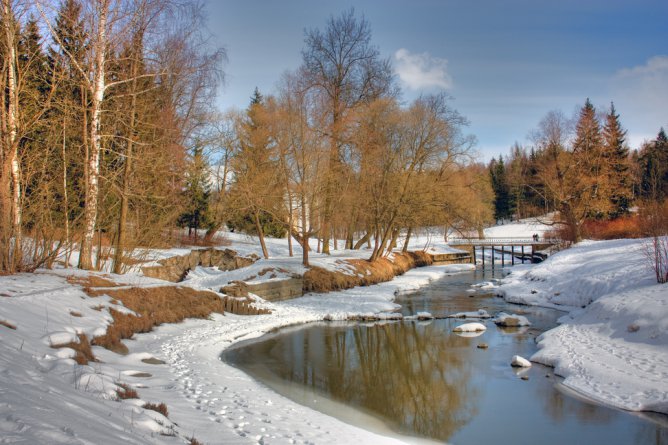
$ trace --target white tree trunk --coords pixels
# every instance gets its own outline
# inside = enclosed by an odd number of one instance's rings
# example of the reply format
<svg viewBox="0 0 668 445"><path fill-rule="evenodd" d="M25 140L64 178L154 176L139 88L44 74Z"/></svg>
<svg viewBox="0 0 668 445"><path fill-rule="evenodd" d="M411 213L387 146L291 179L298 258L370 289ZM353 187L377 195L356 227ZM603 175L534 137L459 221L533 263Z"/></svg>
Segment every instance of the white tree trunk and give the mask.
<svg viewBox="0 0 668 445"><path fill-rule="evenodd" d="M14 239L13 252L11 262L14 268L20 266L22 249L22 223L20 167L18 156L17 126L18 118L18 97L16 76L17 72L16 44L14 30L12 24L14 18L11 9L10 0L2 0L3 20L7 50L8 79L7 88L8 101L7 106L7 128L8 138L7 142L8 160L10 164L12 191L12 235Z"/></svg>
<svg viewBox="0 0 668 445"><path fill-rule="evenodd" d="M98 205L101 143L100 131L101 119L101 109L104 98L105 88L105 55L107 43L106 29L109 0L100 0L97 4L98 13L97 34L93 49L95 53L94 76L92 88L90 142L91 147L88 165L89 173L86 188L85 211L85 231L80 253L79 267L83 269L92 269L92 248L96 225Z"/></svg>

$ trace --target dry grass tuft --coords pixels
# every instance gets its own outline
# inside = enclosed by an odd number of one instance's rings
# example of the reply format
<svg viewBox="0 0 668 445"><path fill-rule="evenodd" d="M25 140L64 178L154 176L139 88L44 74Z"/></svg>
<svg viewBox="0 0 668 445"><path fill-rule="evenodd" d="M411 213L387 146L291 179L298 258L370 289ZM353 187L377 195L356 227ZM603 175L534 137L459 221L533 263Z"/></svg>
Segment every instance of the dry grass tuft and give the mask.
<svg viewBox="0 0 668 445"><path fill-rule="evenodd" d="M0 325L4 326L10 329L15 330L18 328L13 324L5 320L0 320Z"/></svg>
<svg viewBox="0 0 668 445"><path fill-rule="evenodd" d="M196 439L197 438L191 437L189 440L188 444L191 445L204 445Z"/></svg>
<svg viewBox="0 0 668 445"><path fill-rule="evenodd" d="M76 311L70 310L70 312L69 312L71 316L76 317L82 317L82 314L80 312Z"/></svg>
<svg viewBox="0 0 668 445"><path fill-rule="evenodd" d="M392 260L384 258L371 262L364 260L348 260L347 262L352 265L355 271L354 275L336 271L331 271L317 267L313 267L304 274L304 283L303 288L305 292L327 292L352 288L358 286L367 286L387 281L415 267L420 267L432 264L431 256L424 252L408 252L406 253L394 253Z"/></svg>
<svg viewBox="0 0 668 445"><path fill-rule="evenodd" d="M76 284L81 286L87 289L97 287L116 287L120 285L106 278L94 275L89 275L84 277L71 275L66 278L67 282L71 284Z"/></svg>
<svg viewBox="0 0 668 445"><path fill-rule="evenodd" d="M155 404L151 403L147 403L143 405L144 410L145 409L152 410L161 413L164 417L168 418L168 409L165 403Z"/></svg>
<svg viewBox="0 0 668 445"><path fill-rule="evenodd" d="M121 400L122 399L138 399L139 396L136 390L132 388L128 385L123 383L117 383L117 386L121 389L116 389L117 399Z"/></svg>
<svg viewBox="0 0 668 445"><path fill-rule="evenodd" d="M77 334L78 338L78 342L72 342L64 344L52 345L52 348L57 348L55 349L66 347L75 350L76 354L74 360L80 365L84 365L90 362L98 362L94 355L92 351L91 344L86 335L82 333L81 334Z"/></svg>
<svg viewBox="0 0 668 445"><path fill-rule="evenodd" d="M123 313L110 308L110 313L115 321L107 329L106 334L95 338L93 344L101 346L118 353L127 353L127 349L120 340L131 338L134 333L143 333L150 332L153 327L165 323L176 323L188 318L208 318L212 312L224 313L224 303L218 295L209 291L201 291L186 287L167 286L148 288L128 288L100 291L89 290L89 295L96 296L106 294L123 303L124 306L134 311L137 315Z"/></svg>

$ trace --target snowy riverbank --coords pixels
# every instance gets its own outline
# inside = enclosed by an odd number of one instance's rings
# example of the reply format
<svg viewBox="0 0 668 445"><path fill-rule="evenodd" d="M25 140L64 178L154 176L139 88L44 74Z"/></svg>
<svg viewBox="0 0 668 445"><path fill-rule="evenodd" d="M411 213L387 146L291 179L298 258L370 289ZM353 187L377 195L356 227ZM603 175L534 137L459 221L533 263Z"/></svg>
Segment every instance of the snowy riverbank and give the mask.
<svg viewBox="0 0 668 445"><path fill-rule="evenodd" d="M98 444L103 437L105 444L183 443L191 437L208 444L267 443L401 443L400 439L382 436L354 427L288 400L218 359L223 349L239 341L254 338L279 327L325 319L343 319L351 315L392 311L398 306L391 302L397 293L413 290L447 273L471 267L458 265L414 269L388 283L322 295L311 295L281 303L260 303L274 312L270 315L257 316L213 315L210 320L188 320L180 324L164 325L147 334L136 335L134 340L125 341L130 353L122 356L99 347L92 347L98 361L78 366L72 358L75 352L68 348L51 348L76 340L77 334L100 335L111 319L104 307L124 310L109 297L89 297L79 285L67 281L66 277L75 274L83 277L87 274L73 269L0 277L0 322L0 427L3 441L52 444ZM166 283L134 275L110 276L118 282L135 286L154 286ZM114 400L119 382L137 390L140 399ZM193 273L188 284L200 287L206 279L211 285L212 273ZM146 402L167 404L168 418L142 407Z"/></svg>
<svg viewBox="0 0 668 445"><path fill-rule="evenodd" d="M539 350L530 360L555 367L555 372L565 378L563 384L575 391L600 402L628 410L668 413L668 284L656 284L653 273L647 266L643 240L616 240L599 242L587 241L554 255L540 265L515 267L497 291L506 301L559 308L569 311L569 315L562 317L560 326L539 336Z"/></svg>

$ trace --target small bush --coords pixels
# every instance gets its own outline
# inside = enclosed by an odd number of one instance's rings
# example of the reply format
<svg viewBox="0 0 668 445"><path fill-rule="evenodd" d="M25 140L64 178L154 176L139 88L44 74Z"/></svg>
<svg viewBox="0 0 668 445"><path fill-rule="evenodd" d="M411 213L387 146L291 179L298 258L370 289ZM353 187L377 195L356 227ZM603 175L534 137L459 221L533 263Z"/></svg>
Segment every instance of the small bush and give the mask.
<svg viewBox="0 0 668 445"><path fill-rule="evenodd" d="M611 220L589 220L584 223L582 229L583 236L590 239L605 240L628 238L638 238L642 237L641 219L636 215L621 217Z"/></svg>
<svg viewBox="0 0 668 445"><path fill-rule="evenodd" d="M85 334L77 334L78 342L72 342L64 344L56 345L52 345L53 348L61 348L66 347L75 350L76 354L74 359L78 364L83 365L87 364L90 362L97 362L97 360L93 354L89 340Z"/></svg>
<svg viewBox="0 0 668 445"><path fill-rule="evenodd" d="M191 437L189 441L189 445L204 445L196 439L197 438Z"/></svg>
<svg viewBox="0 0 668 445"><path fill-rule="evenodd" d="M161 413L164 417L168 417L168 410L166 404L164 403L155 404L151 403L147 403L143 405L144 410L145 409L152 410Z"/></svg>
<svg viewBox="0 0 668 445"><path fill-rule="evenodd" d="M117 383L117 385L120 389L116 388L117 399L138 399L139 397L137 391L130 387L126 384L122 383Z"/></svg>

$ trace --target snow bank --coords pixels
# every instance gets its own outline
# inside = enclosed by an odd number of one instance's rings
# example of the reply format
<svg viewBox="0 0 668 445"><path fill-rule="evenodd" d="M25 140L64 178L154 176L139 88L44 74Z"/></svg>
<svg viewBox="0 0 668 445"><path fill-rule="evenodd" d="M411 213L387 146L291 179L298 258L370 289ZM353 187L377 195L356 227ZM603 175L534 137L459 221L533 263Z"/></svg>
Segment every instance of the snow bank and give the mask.
<svg viewBox="0 0 668 445"><path fill-rule="evenodd" d="M539 350L530 360L554 367L556 373L564 377L564 385L594 400L627 410L668 413L668 285L656 284L651 270L646 266L643 251L643 240L613 240L615 241L584 242L551 257L543 263L530 267L513 268L513 272L503 280L497 292L509 301L568 309L570 314L560 319L562 325L544 333L538 339Z"/></svg>

